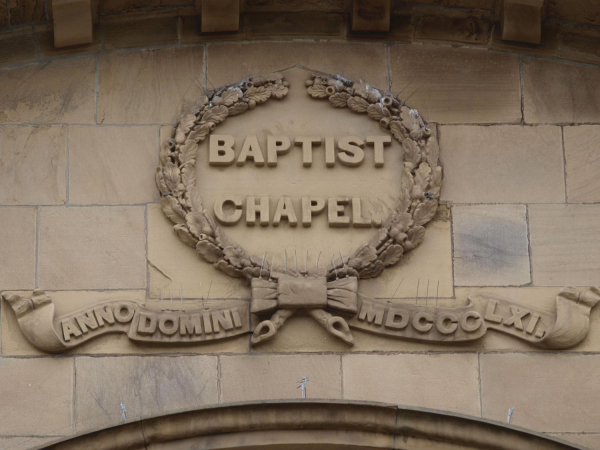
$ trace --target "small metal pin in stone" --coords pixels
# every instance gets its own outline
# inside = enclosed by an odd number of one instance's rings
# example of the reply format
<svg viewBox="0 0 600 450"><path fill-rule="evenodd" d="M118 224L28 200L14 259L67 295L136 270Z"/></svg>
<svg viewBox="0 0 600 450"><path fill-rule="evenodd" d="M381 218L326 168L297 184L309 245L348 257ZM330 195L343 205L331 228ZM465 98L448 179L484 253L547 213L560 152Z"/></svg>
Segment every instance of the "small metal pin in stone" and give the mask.
<svg viewBox="0 0 600 450"><path fill-rule="evenodd" d="M127 421L127 411L125 406L121 401L120 403L120 407L122 415L122 419L124 423L125 422Z"/></svg>
<svg viewBox="0 0 600 450"><path fill-rule="evenodd" d="M513 413L514 413L515 407L511 407L508 411L507 424L509 424L510 425Z"/></svg>
<svg viewBox="0 0 600 450"><path fill-rule="evenodd" d="M310 380L306 377L303 377L301 381L299 381L300 385L297 386L297 388L301 388L302 399L306 399L306 395L307 381L309 381Z"/></svg>

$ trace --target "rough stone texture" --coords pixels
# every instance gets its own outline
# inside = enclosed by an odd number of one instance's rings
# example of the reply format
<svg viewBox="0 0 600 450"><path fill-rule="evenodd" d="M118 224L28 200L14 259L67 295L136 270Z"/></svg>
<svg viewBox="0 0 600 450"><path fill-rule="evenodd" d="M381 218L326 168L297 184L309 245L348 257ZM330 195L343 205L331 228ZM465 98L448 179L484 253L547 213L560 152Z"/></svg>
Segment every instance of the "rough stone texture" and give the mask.
<svg viewBox="0 0 600 450"><path fill-rule="evenodd" d="M600 64L600 30L581 27L573 27L572 29L563 33L561 45L558 50L558 56L565 59L580 61L597 65Z"/></svg>
<svg viewBox="0 0 600 450"><path fill-rule="evenodd" d="M600 202L600 126L580 126L576 127L564 127L564 139L566 163L567 191L567 197L569 202Z"/></svg>
<svg viewBox="0 0 600 450"><path fill-rule="evenodd" d="M129 123L133 124L154 123L169 123L174 121L200 97L203 68L203 47L187 47L144 51L128 53L115 53L101 55L99 59L99 74L98 123Z"/></svg>
<svg viewBox="0 0 600 450"><path fill-rule="evenodd" d="M416 406L455 412L476 416L480 416L479 379L477 354L431 355L397 354L399 355L346 355L342 357L344 389L344 399L378 401L408 406Z"/></svg>
<svg viewBox="0 0 600 450"><path fill-rule="evenodd" d="M26 289L35 287L35 262L36 224L36 212L34 208L0 207L0 242L0 255L3 255L3 262L0 266L0 289Z"/></svg>
<svg viewBox="0 0 600 450"><path fill-rule="evenodd" d="M458 206L453 208L453 219L455 283L460 286L495 286L522 285L530 282L530 273L526 216L526 207L518 205L482 205L480 206Z"/></svg>
<svg viewBox="0 0 600 450"><path fill-rule="evenodd" d="M390 17L390 31L383 33L379 32L357 31L347 30L347 37L365 40L371 40L380 41L384 40L398 42L396 41L412 42L414 33L414 29L413 16L409 14L395 14Z"/></svg>
<svg viewBox="0 0 600 450"><path fill-rule="evenodd" d="M8 14L7 3L5 2L0 2L0 27L5 27L8 23Z"/></svg>
<svg viewBox="0 0 600 450"><path fill-rule="evenodd" d="M36 33L41 57L47 58L50 57L75 54L79 54L87 52L92 52L100 50L101 44L102 34L100 30L100 25L95 25L93 31L93 42L90 44L86 44L69 47L59 48L54 47L54 34L50 25L40 25L36 27Z"/></svg>
<svg viewBox="0 0 600 450"><path fill-rule="evenodd" d="M165 414L186 409L190 409L218 402L217 387L217 358L210 356L182 356L177 358L161 357L112 357L96 358L82 357L76 359L75 426L77 432L116 425L123 422L121 404L126 408L126 421L134 421L144 417Z"/></svg>
<svg viewBox="0 0 600 450"><path fill-rule="evenodd" d="M544 60L526 57L523 61L524 95L524 115L526 123L579 123L600 122L600 68Z"/></svg>
<svg viewBox="0 0 600 450"><path fill-rule="evenodd" d="M342 71L344 76L353 79L364 79L374 86L385 89L387 85L385 47L380 44L343 44L320 42L322 43L266 43L209 45L207 53L208 63L208 78L217 87L227 83L236 82L248 76L280 70L293 65L298 64L327 73L336 73Z"/></svg>
<svg viewBox="0 0 600 450"><path fill-rule="evenodd" d="M411 3L419 4L444 6L479 9L485 9L489 10L493 9L495 2L494 0L412 0ZM394 0L394 9L401 7L404 2L403 0Z"/></svg>
<svg viewBox="0 0 600 450"><path fill-rule="evenodd" d="M93 123L95 110L95 67L94 58L89 55L75 58L58 60L37 64L32 64L12 69L0 70L0 85L3 89L0 93L0 103L2 107L0 114L0 123L32 123L36 124L55 123ZM22 82L26 79L27 83Z"/></svg>
<svg viewBox="0 0 600 450"><path fill-rule="evenodd" d="M353 2L352 17L352 29L355 31L374 31L385 32L390 30L391 1L387 0L358 0Z"/></svg>
<svg viewBox="0 0 600 450"><path fill-rule="evenodd" d="M49 290L56 289L95 289L144 288L146 284L144 225L144 207L93 207L71 208L47 207L40 210L39 225L39 285Z"/></svg>
<svg viewBox="0 0 600 450"><path fill-rule="evenodd" d="M154 173L158 163L157 128L150 126L139 127L71 127L69 131L69 145L70 165L69 182L70 204L135 204L159 201L159 193L156 188Z"/></svg>
<svg viewBox="0 0 600 450"><path fill-rule="evenodd" d="M482 401L483 417L505 422L508 408L516 407L510 424L539 431L559 431L598 432L600 426L597 419L600 413L600 357L596 355L563 355L551 354L538 356L522 354L485 354L480 357L481 367Z"/></svg>
<svg viewBox="0 0 600 450"><path fill-rule="evenodd" d="M73 369L74 359L66 358L26 359L0 358L0 405L0 434L18 436L68 435L72 433Z"/></svg>
<svg viewBox="0 0 600 450"><path fill-rule="evenodd" d="M8 5L11 25L20 25L35 22L45 21L46 17L45 4L44 0L8 0Z"/></svg>
<svg viewBox="0 0 600 450"><path fill-rule="evenodd" d="M310 378L307 390L307 396L311 398L317 398L338 399L342 398L342 389L340 363L340 355L255 355L251 356L221 356L221 402L279 399L296 399L301 397L300 391L297 387L300 380L304 377Z"/></svg>
<svg viewBox="0 0 600 450"><path fill-rule="evenodd" d="M101 14L106 13L114 13L131 11L136 9L149 8L160 6L160 0L101 0L100 3L100 9L99 11Z"/></svg>
<svg viewBox="0 0 600 450"><path fill-rule="evenodd" d="M397 93L403 90L400 96L404 99L409 98L408 104L419 110L427 120L440 123L517 123L521 118L520 99L519 65L517 56L474 49L451 49L445 46L423 45L396 45L390 49L390 60L392 83L392 90Z"/></svg>
<svg viewBox="0 0 600 450"><path fill-rule="evenodd" d="M101 21L102 28L104 35L104 44L106 49L112 49L134 47L167 45L176 43L178 39L177 32L177 27L178 19L173 11L166 11L163 13L133 13L125 15L105 16Z"/></svg>
<svg viewBox="0 0 600 450"><path fill-rule="evenodd" d="M248 336L244 335L234 338L190 345L183 344L178 346L171 344L163 345L136 343L130 340L126 334L117 333L104 335L96 339L91 340L67 352L72 355L123 354L162 354L166 353L179 354L183 353L194 354L217 353L248 353ZM61 315L69 313L100 301L126 299L139 301L152 309L171 308L170 302L168 298L161 304L160 299L146 299L146 291L138 290L128 290L126 291L61 291L47 292L56 306L56 315ZM40 356L47 355L28 342L21 331L14 313L7 302L2 302L1 330L2 334L2 356ZM206 306L226 306L230 301L219 300L197 301L184 300L184 309L199 309ZM31 291L17 291L16 293L27 297L31 295ZM178 298L174 301L174 310L180 309L180 302Z"/></svg>
<svg viewBox="0 0 600 450"><path fill-rule="evenodd" d="M0 203L13 205L64 204L66 199L66 127L55 126L51 127L6 126L0 128L0 147L2 151L0 155Z"/></svg>
<svg viewBox="0 0 600 450"><path fill-rule="evenodd" d="M549 0L547 6L547 15L550 17L570 21L585 23L593 25L600 25L600 4L595 0Z"/></svg>
<svg viewBox="0 0 600 450"><path fill-rule="evenodd" d="M318 12L271 13L268 12L264 13L250 13L245 15L247 38L262 38L274 35L281 36L340 36L343 30L343 15L334 13Z"/></svg>
<svg viewBox="0 0 600 450"><path fill-rule="evenodd" d="M598 275L600 268L600 215L600 205L531 205L529 209L529 221L530 227L533 280L534 285L541 286L561 286L572 285L581 286L598 285Z"/></svg>
<svg viewBox="0 0 600 450"><path fill-rule="evenodd" d="M512 51L526 54L530 54L550 56L556 56L561 38L560 32L561 28L558 24L548 23L544 23L542 27L542 34L541 43L538 45L525 44L507 41L502 40L502 31L500 23L496 23L493 31L490 43L490 47L495 49Z"/></svg>
<svg viewBox="0 0 600 450"><path fill-rule="evenodd" d="M22 63L35 60L36 58L36 46L33 33L30 28L25 30L18 30L10 32L3 32L0 36L0 65L5 65ZM2 14L1 10L2 6L0 6L0 15Z"/></svg>
<svg viewBox="0 0 600 450"><path fill-rule="evenodd" d="M532 44L540 44L541 40L541 35L544 0L504 0L502 8L502 38L509 41L514 41Z"/></svg>
<svg viewBox="0 0 600 450"><path fill-rule="evenodd" d="M150 204L147 211L148 219L148 252L149 294L150 298L161 298L161 289L165 298L170 298L170 293L176 297L182 289L184 298L250 298L250 287L241 280L230 277L203 260L193 249L182 242L173 230L173 225L163 212L160 204Z"/></svg>
<svg viewBox="0 0 600 450"><path fill-rule="evenodd" d="M461 15L457 17L431 16L425 16L420 19L415 32L415 37L419 39L447 41L471 44L486 44L489 39L492 26L489 21L472 16Z"/></svg>
<svg viewBox="0 0 600 450"><path fill-rule="evenodd" d="M291 11L330 11L343 12L346 8L346 2L342 0L262 0L246 0L245 5L245 11L278 11L282 10Z"/></svg>
<svg viewBox="0 0 600 450"><path fill-rule="evenodd" d="M540 127L506 126L482 127L478 126L442 126L440 134L441 157L444 169L444 182L442 190L442 199L458 203L559 203L565 202L561 127L544 126Z"/></svg>
<svg viewBox="0 0 600 450"><path fill-rule="evenodd" d="M240 22L240 4L239 0L204 0L201 2L202 22L201 26L202 32L229 32L238 30Z"/></svg>

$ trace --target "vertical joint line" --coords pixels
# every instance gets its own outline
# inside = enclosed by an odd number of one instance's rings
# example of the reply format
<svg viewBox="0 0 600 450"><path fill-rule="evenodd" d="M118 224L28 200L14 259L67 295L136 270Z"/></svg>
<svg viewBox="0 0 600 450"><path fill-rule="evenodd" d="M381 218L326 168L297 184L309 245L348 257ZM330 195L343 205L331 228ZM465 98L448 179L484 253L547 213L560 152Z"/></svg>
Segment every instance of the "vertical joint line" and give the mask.
<svg viewBox="0 0 600 450"><path fill-rule="evenodd" d="M533 285L533 276L532 253L532 249L530 231L529 209L529 205L525 205L526 211L526 227L527 231L528 253L529 261L530 281L529 285Z"/></svg>
<svg viewBox="0 0 600 450"><path fill-rule="evenodd" d="M72 357L73 363L73 387L71 408L72 424L72 428L71 433L75 433L76 429L77 422L76 413L77 412L76 407L76 382L77 378L76 373L76 363L77 359Z"/></svg>
<svg viewBox="0 0 600 450"><path fill-rule="evenodd" d="M386 56L387 76L388 89L391 93L392 85L391 77L390 56L390 45L389 43L385 45L386 52Z"/></svg>
<svg viewBox="0 0 600 450"><path fill-rule="evenodd" d="M98 118L99 106L99 53L96 53L95 58L95 124L99 124Z"/></svg>
<svg viewBox="0 0 600 450"><path fill-rule="evenodd" d="M218 399L218 403L222 403L222 393L221 372L221 356L217 354L217 387Z"/></svg>
<svg viewBox="0 0 600 450"><path fill-rule="evenodd" d="M149 271L148 246L148 203L144 210L144 215L145 237L145 253L146 275L146 298L149 299L150 297Z"/></svg>
<svg viewBox="0 0 600 450"><path fill-rule="evenodd" d="M479 392L480 412L480 417L484 418L483 403L482 387L481 366L481 353L478 353L478 372Z"/></svg>
<svg viewBox="0 0 600 450"><path fill-rule="evenodd" d="M66 157L65 178L65 189L66 187L65 196L66 196L65 201L65 206L70 206L70 175L69 177L70 171L70 126L66 124L65 129L66 129L65 136L66 141L65 144Z"/></svg>
<svg viewBox="0 0 600 450"><path fill-rule="evenodd" d="M39 233L40 225L39 227L40 219L40 207L36 205L36 210L35 233L35 264L34 277L35 287L38 288L39 276Z"/></svg>
<svg viewBox="0 0 600 450"><path fill-rule="evenodd" d="M36 59L41 59L41 51L39 43L38 34L36 30L35 31L35 26L32 26L32 36L34 41L36 52ZM49 17L48 12L47 1L45 2L46 16Z"/></svg>
<svg viewBox="0 0 600 450"><path fill-rule="evenodd" d="M568 198L567 179L567 167L566 152L564 134L564 126L561 125L561 142L562 146L563 166L563 173L564 187L565 203L568 204L569 202Z"/></svg>
<svg viewBox="0 0 600 450"><path fill-rule="evenodd" d="M524 89L523 62L523 58L522 54L519 54L519 70L520 92L520 96L521 118L521 124L525 124L524 111Z"/></svg>
<svg viewBox="0 0 600 450"><path fill-rule="evenodd" d="M208 66L208 44L204 44L204 87L205 91L208 91L208 78L207 74Z"/></svg>

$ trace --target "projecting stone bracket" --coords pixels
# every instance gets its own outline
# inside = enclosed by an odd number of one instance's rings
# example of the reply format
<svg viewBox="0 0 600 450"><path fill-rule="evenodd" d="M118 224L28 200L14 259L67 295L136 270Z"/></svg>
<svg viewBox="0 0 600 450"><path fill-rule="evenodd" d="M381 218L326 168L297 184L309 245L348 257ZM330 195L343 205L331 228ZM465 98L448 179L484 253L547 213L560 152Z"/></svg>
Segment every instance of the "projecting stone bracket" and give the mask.
<svg viewBox="0 0 600 450"><path fill-rule="evenodd" d="M542 11L544 0L504 0L502 15L502 39L512 41L534 44L541 44Z"/></svg>
<svg viewBox="0 0 600 450"><path fill-rule="evenodd" d="M91 0L53 0L52 6L54 21L54 46L58 48L86 44L93 42L93 30L91 4Z"/></svg>

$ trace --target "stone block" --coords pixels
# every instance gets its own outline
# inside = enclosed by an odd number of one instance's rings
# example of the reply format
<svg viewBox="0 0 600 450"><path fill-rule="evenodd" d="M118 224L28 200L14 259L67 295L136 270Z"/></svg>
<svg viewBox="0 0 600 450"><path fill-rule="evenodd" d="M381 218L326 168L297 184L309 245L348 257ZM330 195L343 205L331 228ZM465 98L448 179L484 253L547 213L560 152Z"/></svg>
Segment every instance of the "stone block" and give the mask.
<svg viewBox="0 0 600 450"><path fill-rule="evenodd" d="M344 399L351 400L377 401L405 406L416 406L460 413L475 416L480 416L479 378L478 358L475 353L433 355L419 354L376 355L342 355L344 390Z"/></svg>
<svg viewBox="0 0 600 450"><path fill-rule="evenodd" d="M524 105L524 117L526 123L595 123L600 122L600 68L577 65L526 57L523 61Z"/></svg>
<svg viewBox="0 0 600 450"><path fill-rule="evenodd" d="M502 28L500 23L496 23L493 29L490 43L490 47L494 49L513 51L525 54L529 54L549 56L556 56L559 46L559 42L562 38L560 32L562 27L558 24L552 23L544 23L541 30L542 35L540 44L538 45L507 41L502 40Z"/></svg>
<svg viewBox="0 0 600 450"><path fill-rule="evenodd" d="M248 12L261 12L284 11L321 11L344 12L346 11L347 2L344 0L311 0L293 1L291 2L287 0L245 0L244 10Z"/></svg>
<svg viewBox="0 0 600 450"><path fill-rule="evenodd" d="M357 38L363 40L371 40L382 41L382 40L398 42L398 41L411 42L413 41L414 29L414 17L410 14L396 14L391 16L390 21L390 30L384 33L378 32L347 30L347 38Z"/></svg>
<svg viewBox="0 0 600 450"><path fill-rule="evenodd" d="M548 0L547 9L546 13L548 17L575 22L579 22L592 25L598 25L600 22L600 4L595 0Z"/></svg>
<svg viewBox="0 0 600 450"><path fill-rule="evenodd" d="M149 204L148 209L148 259L149 281L149 296L154 299L161 298L161 293L168 299L172 294L176 299L181 289L184 298L222 299L227 298L237 299L250 297L250 287L240 279L230 277L207 262L193 249L183 243L173 229L173 224L164 214L160 204Z"/></svg>
<svg viewBox="0 0 600 450"><path fill-rule="evenodd" d="M154 8L160 6L161 3L160 0L108 0L104 1L101 1L99 5L99 11L101 14L110 13L129 12L138 9Z"/></svg>
<svg viewBox="0 0 600 450"><path fill-rule="evenodd" d="M93 31L93 41L89 44L78 45L73 47L57 48L54 45L54 34L51 25L40 25L35 27L36 35L41 56L45 58L64 55L81 54L87 52L99 51L101 47L102 34L100 28L100 24L95 24Z"/></svg>
<svg viewBox="0 0 600 450"><path fill-rule="evenodd" d="M502 39L510 41L514 41L532 44L540 44L541 40L542 16L542 9L544 5L544 0L503 0L502 19Z"/></svg>
<svg viewBox="0 0 600 450"><path fill-rule="evenodd" d="M530 205L529 210L529 218L533 283L537 286L565 286L569 285L582 286L598 285L600 265L600 205Z"/></svg>
<svg viewBox="0 0 600 450"><path fill-rule="evenodd" d="M0 434L12 436L56 436L72 434L72 415L74 360L70 358L40 358L30 359L0 358L0 405Z"/></svg>
<svg viewBox="0 0 600 450"><path fill-rule="evenodd" d="M31 28L24 30L20 29L12 31L3 31L0 37L0 65L6 65L23 63L35 60L37 57L35 40Z"/></svg>
<svg viewBox="0 0 600 450"><path fill-rule="evenodd" d="M69 181L70 203L79 205L92 204L135 204L159 201L159 193L156 187L154 174L159 162L158 157L157 128L152 126L142 126L138 127L71 127L69 131L69 156L70 162Z"/></svg>
<svg viewBox="0 0 600 450"><path fill-rule="evenodd" d="M124 422L196 408L218 403L217 358L213 356L181 356L176 358L164 357L104 357L100 358L82 357L76 359L75 424L77 432L117 425Z"/></svg>
<svg viewBox="0 0 600 450"><path fill-rule="evenodd" d="M562 36L562 40L558 50L558 56L565 59L599 65L600 63L600 30L592 28L580 27L572 27L565 30Z"/></svg>
<svg viewBox="0 0 600 450"><path fill-rule="evenodd" d="M564 139L566 163L567 197L569 202L573 203L586 202L595 203L600 202L600 126L577 126L577 127L564 127Z"/></svg>
<svg viewBox="0 0 600 450"><path fill-rule="evenodd" d="M509 408L515 407L510 424L537 431L554 432L598 432L600 425L597 418L600 413L600 356L596 355L559 354L531 355L512 353L514 354L484 354L480 356L481 372L482 414L484 418L504 422Z"/></svg>
<svg viewBox="0 0 600 450"><path fill-rule="evenodd" d="M35 208L0 207L0 249L0 254L4 255L4 263L0 265L0 289L26 289L35 287L36 233L36 212Z"/></svg>
<svg viewBox="0 0 600 450"><path fill-rule="evenodd" d="M391 0L353 0L352 31L367 31L386 32L390 30L391 4Z"/></svg>
<svg viewBox="0 0 600 450"><path fill-rule="evenodd" d="M240 0L203 0L201 6L202 10L201 19L201 29L203 33L210 32L229 32L238 30L240 21Z"/></svg>
<svg viewBox="0 0 600 450"><path fill-rule="evenodd" d="M107 16L102 18L101 23L104 35L104 45L106 49L112 49L136 47L166 45L178 43L178 35L177 31L178 21L177 14L173 10L161 12L139 12L122 15Z"/></svg>
<svg viewBox="0 0 600 450"><path fill-rule="evenodd" d="M204 51L202 47L186 47L142 51L136 52L104 54L99 57L98 123L121 123L134 124L157 123L171 123L180 117L181 113L191 107L202 93L201 80L204 64Z"/></svg>
<svg viewBox="0 0 600 450"><path fill-rule="evenodd" d="M39 226L39 285L48 290L59 289L94 289L145 288L146 282L145 220L143 207L93 207L71 208L46 207L40 209Z"/></svg>
<svg viewBox="0 0 600 450"><path fill-rule="evenodd" d="M544 126L539 127L505 126L484 127L480 126L442 126L440 134L441 157L444 169L444 180L441 199L458 203L561 203L565 202L562 139L560 127Z"/></svg>
<svg viewBox="0 0 600 450"><path fill-rule="evenodd" d="M208 66L208 77L216 87L229 83L236 82L250 75L256 75L281 70L296 64L327 73L336 73L342 71L342 75L351 79L362 79L377 87L385 89L387 85L387 81L385 47L381 44L346 44L321 42L319 43L283 42L281 43L261 43L243 44L237 43L208 46L207 55L210 62Z"/></svg>
<svg viewBox="0 0 600 450"><path fill-rule="evenodd" d="M489 39L492 27L489 21L478 17L462 14L458 16L425 16L420 18L416 30L415 35L416 39L447 41L452 42L458 42L470 44L487 44Z"/></svg>
<svg viewBox="0 0 600 450"><path fill-rule="evenodd" d="M473 9L477 9L492 10L496 2L493 0L412 0L411 3L417 4L430 5L454 7ZM394 0L394 11L396 11L402 7L405 2L401 0Z"/></svg>
<svg viewBox="0 0 600 450"><path fill-rule="evenodd" d="M0 127L0 147L2 151L0 155L0 204L19 205L41 205L64 204L66 200L66 128L59 126L42 126L38 127L20 126Z"/></svg>
<svg viewBox="0 0 600 450"><path fill-rule="evenodd" d="M22 25L34 22L40 22L46 20L45 0L34 0L30 1L26 0L8 0L9 16L11 25Z"/></svg>
<svg viewBox="0 0 600 450"><path fill-rule="evenodd" d="M77 45L88 44L93 43L92 5L90 0L52 0L54 39L54 45L59 48Z"/></svg>
<svg viewBox="0 0 600 450"><path fill-rule="evenodd" d="M392 90L396 93L401 92L400 97L408 102L411 107L418 109L425 119L431 122L444 123L517 123L521 119L519 68L518 57L514 55L463 48L453 48L436 45L413 45L396 45L390 49L390 62L392 82Z"/></svg>
<svg viewBox="0 0 600 450"><path fill-rule="evenodd" d="M302 397L298 388L299 382L303 377L308 377L307 394L308 398L342 399L342 393L340 356L336 355L255 355L251 356L221 356L221 402L228 402L285 399L297 399Z"/></svg>
<svg viewBox="0 0 600 450"><path fill-rule="evenodd" d="M453 219L455 284L461 286L500 286L523 285L531 282L529 259L526 216L526 207L519 205L481 205L477 206L453 206Z"/></svg>
<svg viewBox="0 0 600 450"><path fill-rule="evenodd" d="M232 353L247 353L249 336L245 335L229 339L213 341L191 345L183 344L179 345L167 344L163 345L138 343L131 341L126 334L115 333L104 335L72 349L68 353L72 355L125 354L179 354L183 353L192 354L199 354L223 352ZM125 291L61 291L47 292L54 304L56 309L55 316L63 315L105 300L129 299L143 303L150 309L160 309L167 308L175 310L181 309L181 303L177 297L172 308L168 298L163 303L158 299L146 300L146 291L138 290L129 290ZM1 328L2 334L2 356L37 356L46 354L28 342L20 330L15 314L7 302L2 302ZM208 306L226 306L234 301L216 300L195 301L183 300L185 310L198 309ZM16 293L25 296L30 296L32 291L6 292L4 294Z"/></svg>
<svg viewBox="0 0 600 450"><path fill-rule="evenodd" d="M7 3L3 2L0 2L0 27L5 27L8 23L8 12Z"/></svg>
<svg viewBox="0 0 600 450"><path fill-rule="evenodd" d="M343 18L342 14L321 12L266 12L262 13L247 13L245 16L245 23L246 35L248 39L255 38L262 38L272 36L340 36L343 31Z"/></svg>
<svg viewBox="0 0 600 450"><path fill-rule="evenodd" d="M93 123L95 112L95 64L93 56L83 56L76 58L56 60L37 64L33 64L0 71L0 85L2 89L0 96L0 102L3 106L0 112L0 123L33 123L37 124L56 123ZM22 82L27 79L27 83Z"/></svg>

